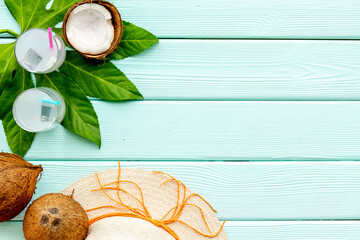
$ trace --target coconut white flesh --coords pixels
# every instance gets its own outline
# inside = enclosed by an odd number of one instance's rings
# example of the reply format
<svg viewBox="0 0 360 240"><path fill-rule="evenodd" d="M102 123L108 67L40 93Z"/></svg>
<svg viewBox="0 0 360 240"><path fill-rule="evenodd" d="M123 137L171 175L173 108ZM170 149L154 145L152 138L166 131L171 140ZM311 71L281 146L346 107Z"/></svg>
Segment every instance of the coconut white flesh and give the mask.
<svg viewBox="0 0 360 240"><path fill-rule="evenodd" d="M112 23L112 17L110 12L103 6L98 4L92 3L89 3L80 5L72 10L68 18L66 25L66 33L69 43L77 50L83 53L92 54L99 54L107 51L110 47L114 39L114 27Z"/></svg>

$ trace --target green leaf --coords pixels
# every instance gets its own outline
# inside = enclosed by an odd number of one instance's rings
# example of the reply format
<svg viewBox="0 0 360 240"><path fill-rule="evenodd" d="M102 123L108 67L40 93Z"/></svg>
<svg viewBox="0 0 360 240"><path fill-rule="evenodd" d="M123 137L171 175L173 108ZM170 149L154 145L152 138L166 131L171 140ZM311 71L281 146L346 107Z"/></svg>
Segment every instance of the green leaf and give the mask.
<svg viewBox="0 0 360 240"><path fill-rule="evenodd" d="M13 80L5 89L2 94L0 98L0 118L4 120L2 121L4 129L8 144L12 152L17 154L21 156L24 156L31 146L34 138L34 134L26 131L20 128L16 123L13 117L12 110L12 105L16 98L21 92L34 87L34 85L30 73L26 71L19 66L16 70L15 76Z"/></svg>
<svg viewBox="0 0 360 240"><path fill-rule="evenodd" d="M34 139L35 134L33 133L28 132L19 127L15 121L13 117L12 110L5 115L5 116L2 122L7 140L8 144L9 145L12 152L21 156L24 156L30 148Z"/></svg>
<svg viewBox="0 0 360 240"><path fill-rule="evenodd" d="M0 119L3 119L8 112L11 112L13 103L18 95L22 92L26 90L34 87L34 84L31 77L30 73L26 71L23 68L19 67L15 70L16 72L15 76L13 80L13 81L8 84L0 97Z"/></svg>
<svg viewBox="0 0 360 240"><path fill-rule="evenodd" d="M87 60L75 51L68 51L66 59L59 71L70 77L79 84L79 85L84 91L86 95L111 101L121 101L144 98L142 96L135 86L115 65L110 62L101 63L97 62L91 62Z"/></svg>
<svg viewBox="0 0 360 240"><path fill-rule="evenodd" d="M120 43L117 50L108 56L107 59L122 59L139 54L150 47L159 42L158 38L154 35L146 30L126 21L123 21L123 35Z"/></svg>
<svg viewBox="0 0 360 240"><path fill-rule="evenodd" d="M4 44L0 45L0 95L4 89L9 82L10 82L13 77L12 75L14 70L18 65L15 58L14 49L15 43L12 43L8 44Z"/></svg>
<svg viewBox="0 0 360 240"><path fill-rule="evenodd" d="M101 144L101 140L100 129L97 115L91 103L85 95L77 83L76 83L65 75L58 72L53 72L48 74L36 75L37 86L48 87L53 89L59 92L63 97L66 103L66 112L65 117L62 123L63 126L70 131L75 133L96 143L100 149Z"/></svg>
<svg viewBox="0 0 360 240"><path fill-rule="evenodd" d="M68 56L60 71L42 75L36 75L38 86L50 87L58 91L64 97L67 111L62 125L69 130L96 143L100 148L101 144L100 128L97 115L91 103L84 93L90 96L112 101L118 101L138 99L143 98L135 86L116 66L109 62L99 65L84 59L73 51ZM25 131L18 127L13 118L11 110L15 97L22 91L33 86L31 76L17 64L14 52L15 43L0 45L0 116L3 120L3 124L9 145L13 152L23 155L28 151L34 138L34 134ZM32 28L44 28L51 27L60 34L62 29L54 29L55 25L63 20L64 15L77 0L54 0L49 9L45 9L51 0L5 0L6 5L13 16L19 24L22 32ZM106 59L123 59L140 53L158 42L157 37L146 30L124 21L124 30L122 39L116 51ZM0 34L6 33L18 38L18 34L8 29L0 30Z"/></svg>
<svg viewBox="0 0 360 240"><path fill-rule="evenodd" d="M62 28L54 28L51 30L60 36L63 36L63 33Z"/></svg>
<svg viewBox="0 0 360 240"><path fill-rule="evenodd" d="M3 34L7 34L12 35L12 36L17 38L18 36L19 38L19 34L11 30L7 29L3 29L1 30L0 31L0 35Z"/></svg>
<svg viewBox="0 0 360 240"><path fill-rule="evenodd" d="M50 9L45 9L50 0L5 0L5 3L12 15L16 20L20 26L22 33L28 29L33 28L43 28L54 27L58 23L62 21L64 16L68 10L78 0L54 0L54 1Z"/></svg>

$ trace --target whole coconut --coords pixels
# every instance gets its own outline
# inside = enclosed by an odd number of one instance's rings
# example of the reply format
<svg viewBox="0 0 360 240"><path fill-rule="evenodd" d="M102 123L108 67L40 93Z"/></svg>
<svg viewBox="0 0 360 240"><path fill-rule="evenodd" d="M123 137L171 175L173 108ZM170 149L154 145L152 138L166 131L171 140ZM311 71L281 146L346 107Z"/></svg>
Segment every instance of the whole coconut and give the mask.
<svg viewBox="0 0 360 240"><path fill-rule="evenodd" d="M26 212L23 223L23 229L25 237L28 240L84 240L87 235L89 228L89 220L85 211L79 203L72 199L72 197L59 193L49 193L51 194L46 194L35 200L29 207Z"/></svg>
<svg viewBox="0 0 360 240"><path fill-rule="evenodd" d="M7 221L18 215L27 205L31 199L35 190L38 176L43 169L40 165L36 166L29 163L17 155L8 153L0 153L0 222Z"/></svg>

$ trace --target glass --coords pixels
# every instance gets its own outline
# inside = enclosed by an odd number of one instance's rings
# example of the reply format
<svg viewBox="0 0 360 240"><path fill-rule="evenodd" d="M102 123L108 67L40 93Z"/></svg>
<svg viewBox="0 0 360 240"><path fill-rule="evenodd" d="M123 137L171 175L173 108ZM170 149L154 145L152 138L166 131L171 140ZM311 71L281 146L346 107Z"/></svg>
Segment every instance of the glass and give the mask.
<svg viewBox="0 0 360 240"><path fill-rule="evenodd" d="M66 108L64 100L60 94L56 91L52 89L48 88L40 87L42 88L35 88L27 90L19 94L15 101L13 105L13 115L16 122L21 128L29 132L42 132L47 131L55 127L63 120L65 113Z"/></svg>
<svg viewBox="0 0 360 240"><path fill-rule="evenodd" d="M52 32L54 47L50 49L50 45L48 31L44 29L34 28L26 31L20 35L16 42L15 47L15 55L18 62L24 69L30 72L37 73L47 73L52 72L59 68L63 64L66 54L65 44L59 35Z"/></svg>

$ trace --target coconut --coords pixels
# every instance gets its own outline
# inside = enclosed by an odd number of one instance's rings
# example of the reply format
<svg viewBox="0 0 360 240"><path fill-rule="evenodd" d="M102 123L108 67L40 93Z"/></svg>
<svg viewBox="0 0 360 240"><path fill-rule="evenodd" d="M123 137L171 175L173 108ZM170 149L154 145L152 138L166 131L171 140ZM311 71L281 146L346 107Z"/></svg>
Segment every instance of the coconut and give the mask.
<svg viewBox="0 0 360 240"><path fill-rule="evenodd" d="M29 163L17 155L8 153L0 153L0 222L7 221L18 215L27 205L31 199L35 190L38 176L43 169L40 165L36 166Z"/></svg>
<svg viewBox="0 0 360 240"><path fill-rule="evenodd" d="M115 50L119 44L122 36L123 28L121 16L116 7L112 4L108 2L99 0L84 0L73 5L68 11L64 18L62 27L63 29L63 34L65 41L81 54L87 58L94 59L102 59Z"/></svg>
<svg viewBox="0 0 360 240"><path fill-rule="evenodd" d="M80 204L71 197L60 193L50 193L42 196L34 201L29 207L26 212L23 223L23 229L26 240L67 240L65 239L74 240L83 240L87 235L89 227L89 220L87 214Z"/></svg>

